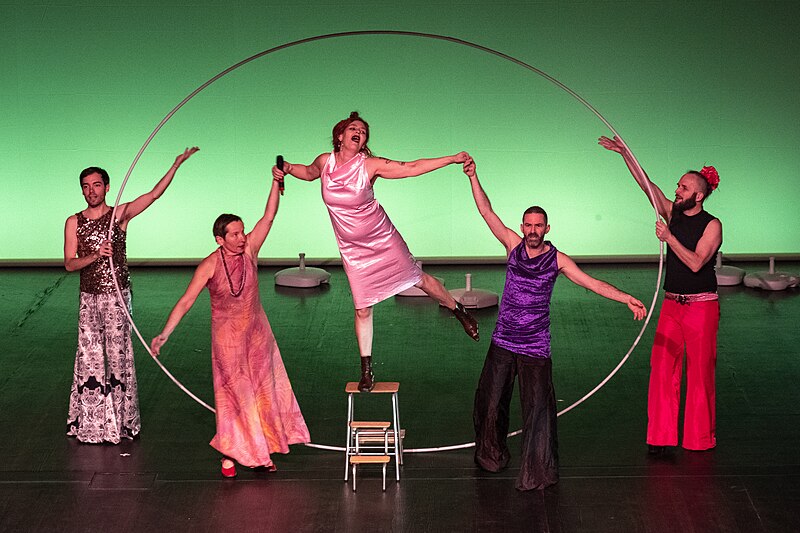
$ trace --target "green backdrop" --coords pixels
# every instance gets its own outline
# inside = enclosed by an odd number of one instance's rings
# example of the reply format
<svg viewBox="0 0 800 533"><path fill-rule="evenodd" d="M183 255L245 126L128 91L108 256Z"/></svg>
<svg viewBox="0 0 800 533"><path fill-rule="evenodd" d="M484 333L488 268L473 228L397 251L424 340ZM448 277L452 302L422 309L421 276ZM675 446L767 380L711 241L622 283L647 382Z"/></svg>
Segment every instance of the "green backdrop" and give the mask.
<svg viewBox="0 0 800 533"><path fill-rule="evenodd" d="M652 178L670 197L683 171L714 163L722 183L705 207L724 221L724 252L732 254L800 254L800 231L794 217L800 200L799 101L796 94L800 45L795 26L800 10L796 1L682 2L434 2L314 2L196 1L189 4L151 0L133 2L0 0L0 171L4 188L0 261L54 261L62 258L64 220L85 206L77 179L81 168L99 164L111 173L111 204L139 148L167 113L198 86L242 59L281 44L321 34L380 29L444 34L492 48L544 70L589 100L624 137ZM539 204L549 210L553 243L571 255L617 258L658 253L653 211L618 157L595 144L606 126L569 95L524 68L464 45L407 36L360 36L317 41L264 56L218 80L180 109L152 141L129 179L123 202L150 189L184 147L198 145L202 150L184 165L164 197L129 226L128 248L130 260L199 258L214 248L210 225L220 212L237 212L249 227L262 212L275 154L303 164L330 148L330 127L356 109L371 123L371 146L378 155L404 160L470 151L497 213L513 228L528 205ZM377 182L376 193L417 257L490 258L504 253L474 209L467 181L459 167L452 166L418 178ZM279 214L261 257L290 258L304 251L310 259L339 256L319 191L319 182L288 181Z"/></svg>

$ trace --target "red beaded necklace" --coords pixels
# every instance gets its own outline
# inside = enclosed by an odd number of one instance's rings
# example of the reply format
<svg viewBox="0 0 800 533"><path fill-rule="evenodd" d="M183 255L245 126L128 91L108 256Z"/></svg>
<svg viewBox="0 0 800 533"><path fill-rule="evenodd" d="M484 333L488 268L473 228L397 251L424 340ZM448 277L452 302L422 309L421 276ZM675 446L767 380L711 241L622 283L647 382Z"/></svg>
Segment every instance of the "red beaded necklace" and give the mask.
<svg viewBox="0 0 800 533"><path fill-rule="evenodd" d="M242 258L242 273L240 285L238 291L234 291L232 280L231 276L226 263L225 254L221 246L219 249L223 264L223 265L227 280L229 285L230 293L233 297L239 297L243 291L245 283L246 275L245 261L244 254L240 254Z"/></svg>

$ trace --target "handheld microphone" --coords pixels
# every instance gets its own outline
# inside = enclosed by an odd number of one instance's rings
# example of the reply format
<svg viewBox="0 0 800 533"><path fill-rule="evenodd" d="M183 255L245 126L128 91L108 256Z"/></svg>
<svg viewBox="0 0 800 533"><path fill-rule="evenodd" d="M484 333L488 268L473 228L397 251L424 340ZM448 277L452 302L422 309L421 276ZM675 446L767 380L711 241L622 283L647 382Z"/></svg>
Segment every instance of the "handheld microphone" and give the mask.
<svg viewBox="0 0 800 533"><path fill-rule="evenodd" d="M276 166L279 170L283 171L284 169L284 160L282 155L278 155L276 158ZM279 189L280 195L284 195L284 180L279 181Z"/></svg>

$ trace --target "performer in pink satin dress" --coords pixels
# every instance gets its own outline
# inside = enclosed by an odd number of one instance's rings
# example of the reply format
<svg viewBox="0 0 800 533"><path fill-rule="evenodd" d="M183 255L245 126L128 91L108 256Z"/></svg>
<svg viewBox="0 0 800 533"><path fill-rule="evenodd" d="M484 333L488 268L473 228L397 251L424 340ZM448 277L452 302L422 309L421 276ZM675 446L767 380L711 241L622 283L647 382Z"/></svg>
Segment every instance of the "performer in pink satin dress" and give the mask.
<svg viewBox="0 0 800 533"><path fill-rule="evenodd" d="M246 236L242 220L234 215L222 214L214 224L215 238L220 247L202 261L187 289L172 311L163 330L151 343L152 351L157 354L204 287L209 288L212 315L212 368L216 413L217 432L210 444L224 455L222 471L227 478L236 475L232 459L247 467L264 467L275 470L270 453L288 453L290 444L311 442L308 430L294 395L274 337L259 297L257 270L258 252L271 227L279 202L279 180L274 180L264 215Z"/></svg>
<svg viewBox="0 0 800 533"><path fill-rule="evenodd" d="M367 308L421 282L423 273L410 252L404 240L394 226L383 208L376 200L366 167L366 154L359 153L337 168L335 153L330 153L321 175L322 185L322 196L329 213L350 285L355 309Z"/></svg>
<svg viewBox="0 0 800 533"><path fill-rule="evenodd" d="M350 117L337 123L332 134L333 152L319 155L311 165L284 163L283 170L273 166L273 177L281 180L287 173L306 181L322 178L322 197L328 209L353 297L355 309L355 328L361 359L361 379L358 387L365 392L372 390L374 379L371 364L373 330L371 306L412 286L417 286L442 305L452 310L470 337L478 341L478 324L436 279L424 273L416 263L405 242L383 209L374 197L373 184L378 177L393 179L417 176L454 163L463 163L470 158L466 152L444 157L403 162L374 157L368 147L369 125L354 111Z"/></svg>

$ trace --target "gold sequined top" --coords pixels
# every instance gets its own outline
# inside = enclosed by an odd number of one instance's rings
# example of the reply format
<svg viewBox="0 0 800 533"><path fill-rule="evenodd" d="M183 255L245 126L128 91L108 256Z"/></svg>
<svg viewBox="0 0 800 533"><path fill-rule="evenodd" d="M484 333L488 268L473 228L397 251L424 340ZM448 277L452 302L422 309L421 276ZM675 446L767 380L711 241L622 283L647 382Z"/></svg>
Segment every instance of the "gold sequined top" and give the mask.
<svg viewBox="0 0 800 533"><path fill-rule="evenodd" d="M112 210L97 219L88 219L80 212L76 214L77 218L78 257L83 257L95 253L106 238L111 218ZM108 258L102 257L80 270L80 291L93 294L106 294L115 292L113 279ZM127 265L126 252L126 231L122 230L115 220L112 234L113 258L117 279L121 289L130 288L130 277Z"/></svg>

